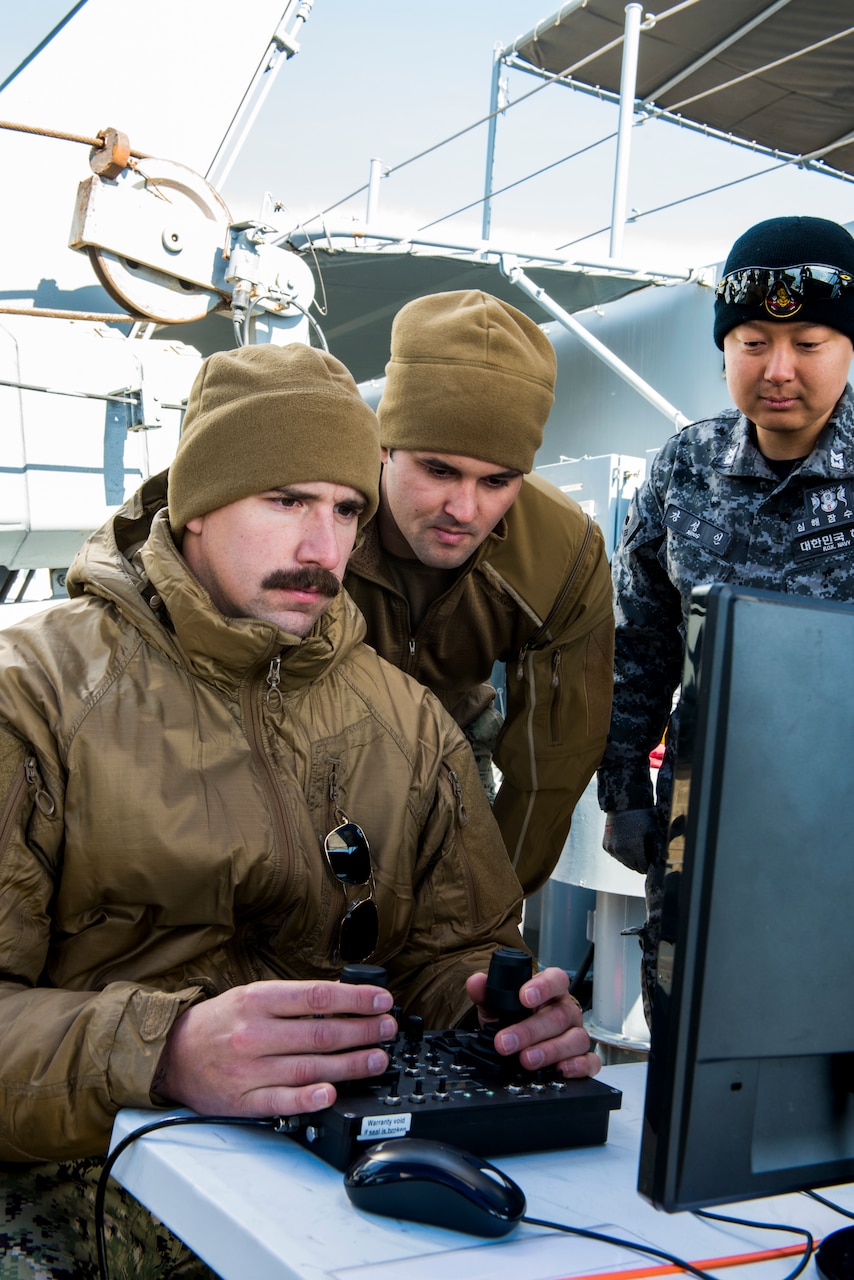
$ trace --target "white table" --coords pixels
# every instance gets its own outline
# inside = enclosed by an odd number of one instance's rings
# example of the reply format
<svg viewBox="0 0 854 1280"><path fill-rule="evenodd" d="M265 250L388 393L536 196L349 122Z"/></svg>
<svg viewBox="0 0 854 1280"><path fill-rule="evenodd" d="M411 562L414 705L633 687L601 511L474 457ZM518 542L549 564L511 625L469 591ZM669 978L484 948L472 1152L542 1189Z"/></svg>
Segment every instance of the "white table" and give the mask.
<svg viewBox="0 0 854 1280"><path fill-rule="evenodd" d="M346 1197L342 1174L288 1138L263 1129L187 1126L155 1133L134 1142L116 1162L113 1175L226 1280L546 1280L657 1265L649 1256L523 1224L507 1237L488 1241L446 1230L359 1213ZM611 1112L608 1142L599 1147L490 1159L517 1181L527 1195L528 1215L638 1240L695 1262L799 1243L797 1237L702 1222L689 1213L666 1215L649 1206L635 1191L646 1068L644 1063L607 1067L599 1077L623 1091L622 1110ZM753 1220L805 1226L818 1237L852 1223L801 1194L733 1205L731 1213ZM721 1274L734 1280L779 1280L793 1267L793 1259L782 1258L747 1267L734 1266ZM128 1109L117 1115L113 1143L160 1113ZM854 1211L854 1184L821 1193ZM812 1263L805 1276L816 1275Z"/></svg>

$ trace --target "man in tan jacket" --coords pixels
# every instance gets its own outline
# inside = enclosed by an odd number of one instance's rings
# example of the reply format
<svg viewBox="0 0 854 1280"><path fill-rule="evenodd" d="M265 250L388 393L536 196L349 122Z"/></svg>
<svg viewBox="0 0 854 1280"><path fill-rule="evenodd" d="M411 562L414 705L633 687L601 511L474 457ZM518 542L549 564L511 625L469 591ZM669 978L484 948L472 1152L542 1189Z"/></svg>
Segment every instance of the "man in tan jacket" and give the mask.
<svg viewBox="0 0 854 1280"><path fill-rule="evenodd" d="M429 295L406 305L394 320L386 382L378 409L383 457L379 510L350 561L344 584L366 617L368 641L382 656L432 689L465 732L479 758L488 785L493 757L503 776L493 809L512 862L526 895L544 884L560 856L576 803L600 761L608 734L613 678L613 616L609 570L602 532L572 499L531 472L554 397L556 358L550 341L534 322L512 306L477 290ZM503 668L506 702L503 726L490 682L496 662Z"/></svg>
<svg viewBox="0 0 854 1280"><path fill-rule="evenodd" d="M464 738L433 696L363 645L364 622L340 586L358 530L376 509L379 448L376 420L344 367L325 353L294 346L249 348L210 357L194 385L170 477L154 477L84 547L68 575L70 601L0 634L0 1175L6 1211L0 1274L89 1274L93 1265L91 1198L118 1108L183 1104L201 1113L251 1117L311 1113L331 1104L339 1082L382 1073L388 1056L377 1046L395 1033L392 1003L438 1027L484 1013L485 969L495 945L519 946L520 894ZM532 1017L496 1035L499 1052L520 1052L527 1067L558 1063L569 1076L599 1069L561 970L539 972L521 991ZM168 1273L181 1247L115 1194L112 1205L139 1280ZM387 968L390 989L340 984L341 965L368 959ZM335 855L358 844L362 866L343 876Z"/></svg>

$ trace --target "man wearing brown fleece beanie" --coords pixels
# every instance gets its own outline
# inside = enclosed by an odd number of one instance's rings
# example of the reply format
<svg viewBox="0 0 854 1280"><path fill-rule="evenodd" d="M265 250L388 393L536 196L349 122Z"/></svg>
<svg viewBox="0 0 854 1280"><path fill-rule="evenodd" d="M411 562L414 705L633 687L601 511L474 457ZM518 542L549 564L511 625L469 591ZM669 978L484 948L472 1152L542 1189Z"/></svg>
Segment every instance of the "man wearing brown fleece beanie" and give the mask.
<svg viewBox="0 0 854 1280"><path fill-rule="evenodd" d="M507 303L477 290L426 296L404 306L393 322L387 378L378 410L383 459L379 509L349 563L345 584L367 620L367 640L381 655L432 689L468 736L489 790L493 756L502 776L493 809L513 865L527 894L544 884L561 854L575 805L599 762L608 732L612 684L613 619L609 570L601 531L578 505L531 471L554 398L556 359L549 339L531 319ZM491 679L496 662L505 668L506 713L498 715Z"/></svg>
<svg viewBox="0 0 854 1280"><path fill-rule="evenodd" d="M0 1120L0 1203L6 1203L6 1240L41 1266L43 1249L64 1274L95 1273L92 1205L114 1115L121 1107L189 1107L198 1113L244 1117L302 1116L329 1108L340 1082L382 1074L397 1027L392 1006L439 1029L486 1013L486 971L495 946L520 946L521 895L465 739L433 695L363 644L364 622L340 582L358 530L376 508L380 458L377 424L346 369L329 354L295 344L218 353L205 362L190 395L181 442L168 479L154 476L84 547L68 574L69 601L0 634L0 811L4 816L0 933L0 1080L6 1101ZM517 1053L531 1070L557 1063L565 1075L594 1075L599 1066L562 969L539 971L519 992L531 1016L494 1036L498 1053ZM134 1220L112 1184L105 1212L119 1227L109 1246L125 1274L130 1234L146 1252L149 1276L174 1275L183 1246L139 1211ZM370 960L386 970L389 987L339 982L343 965ZM187 1278L210 1274L183 1257L177 1269Z"/></svg>

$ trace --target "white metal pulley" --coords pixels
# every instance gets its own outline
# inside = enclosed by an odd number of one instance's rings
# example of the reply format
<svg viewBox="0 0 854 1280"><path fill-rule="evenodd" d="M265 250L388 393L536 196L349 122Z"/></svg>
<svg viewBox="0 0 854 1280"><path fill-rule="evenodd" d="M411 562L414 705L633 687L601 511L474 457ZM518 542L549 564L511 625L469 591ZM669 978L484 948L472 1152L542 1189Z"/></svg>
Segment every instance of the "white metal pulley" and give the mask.
<svg viewBox="0 0 854 1280"><path fill-rule="evenodd" d="M148 158L132 162L114 177L93 176L80 183L69 247L87 251L98 278L115 301L138 316L163 323L181 323L200 319L230 293L223 281L223 261L229 245L230 212L219 195L205 179L184 165L162 159Z"/></svg>

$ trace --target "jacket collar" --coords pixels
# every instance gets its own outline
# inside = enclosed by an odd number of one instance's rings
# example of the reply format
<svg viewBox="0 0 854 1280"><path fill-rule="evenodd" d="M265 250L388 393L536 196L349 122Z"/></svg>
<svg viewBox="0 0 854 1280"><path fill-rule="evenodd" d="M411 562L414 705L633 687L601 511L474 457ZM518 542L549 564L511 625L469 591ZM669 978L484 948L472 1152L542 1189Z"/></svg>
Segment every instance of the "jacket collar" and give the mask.
<svg viewBox="0 0 854 1280"><path fill-rule="evenodd" d="M360 613L344 590L336 597L305 638L296 637L261 619L226 619L217 609L178 551L171 533L166 506L166 477L164 473L146 482L103 527L86 542L69 572L69 595L91 594L110 600L150 644L164 652L199 677L228 693L274 658L280 658L279 679L282 693L321 678L339 664L364 637L365 625Z"/></svg>
<svg viewBox="0 0 854 1280"><path fill-rule="evenodd" d="M846 475L854 471L854 395L850 386L846 386L829 419L818 438L810 454L797 469L797 473L803 476L813 475L825 478L832 474ZM721 474L753 476L760 472L769 476L774 474L753 442L750 421L742 414L732 410L732 426L725 443L715 456L713 465Z"/></svg>

